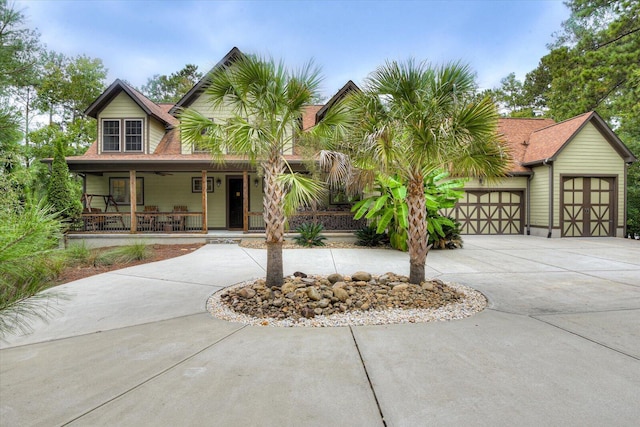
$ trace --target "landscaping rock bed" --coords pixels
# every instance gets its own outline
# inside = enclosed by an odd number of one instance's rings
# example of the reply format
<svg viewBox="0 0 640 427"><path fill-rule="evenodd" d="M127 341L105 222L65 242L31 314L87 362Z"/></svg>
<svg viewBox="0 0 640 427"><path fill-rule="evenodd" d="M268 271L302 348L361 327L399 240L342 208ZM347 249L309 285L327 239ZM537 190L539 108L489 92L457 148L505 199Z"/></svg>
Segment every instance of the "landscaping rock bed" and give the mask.
<svg viewBox="0 0 640 427"><path fill-rule="evenodd" d="M336 326L417 322L457 319L467 317L483 309L486 305L486 300L482 294L468 287L445 283L437 279L426 281L419 285L410 284L407 277L389 273L374 277L366 272L357 272L350 276L335 274L327 276L308 276L300 271L287 278L281 287L268 288L263 279L237 284L216 293L208 300L208 308L215 317L247 324L270 326Z"/></svg>

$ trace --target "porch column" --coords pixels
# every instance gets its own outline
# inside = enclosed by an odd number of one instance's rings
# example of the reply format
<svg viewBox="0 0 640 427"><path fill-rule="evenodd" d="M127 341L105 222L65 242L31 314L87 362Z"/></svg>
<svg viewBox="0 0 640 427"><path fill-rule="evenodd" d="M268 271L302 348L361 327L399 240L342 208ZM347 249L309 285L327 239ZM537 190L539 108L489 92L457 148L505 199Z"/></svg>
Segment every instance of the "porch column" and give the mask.
<svg viewBox="0 0 640 427"><path fill-rule="evenodd" d="M243 232L247 234L249 227L249 222L248 224L249 216L248 217L249 210L249 200L248 196L249 190L249 186L248 171L244 169L243 174Z"/></svg>
<svg viewBox="0 0 640 427"><path fill-rule="evenodd" d="M202 233L205 234L208 232L207 215L208 217L207 210L207 192L208 188L207 175L207 171L202 169L202 178L201 176L202 182L201 188L202 194L201 192L202 206Z"/></svg>
<svg viewBox="0 0 640 427"><path fill-rule="evenodd" d="M136 203L137 202L136 183L136 170L130 170L130 216L131 214L130 221L130 233L136 233L137 231Z"/></svg>

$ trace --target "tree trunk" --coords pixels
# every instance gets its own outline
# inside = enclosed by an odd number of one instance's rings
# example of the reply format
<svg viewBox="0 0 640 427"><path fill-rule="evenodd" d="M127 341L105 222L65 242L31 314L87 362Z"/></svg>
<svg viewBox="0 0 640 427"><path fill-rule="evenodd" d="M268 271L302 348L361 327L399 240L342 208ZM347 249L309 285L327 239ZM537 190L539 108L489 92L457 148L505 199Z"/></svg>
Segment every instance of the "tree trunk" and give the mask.
<svg viewBox="0 0 640 427"><path fill-rule="evenodd" d="M284 225L285 219L283 203L284 199L284 188L277 178L283 171L284 165L278 153L274 153L267 162L263 163L265 186L265 190L263 198L263 216L265 224L265 228L267 251L267 269L266 284L270 287L283 285L283 273L282 246L284 239Z"/></svg>
<svg viewBox="0 0 640 427"><path fill-rule="evenodd" d="M282 250L283 242L269 242L268 240L266 244L267 248L267 261L266 284L268 287L281 286L283 283L283 261Z"/></svg>
<svg viewBox="0 0 640 427"><path fill-rule="evenodd" d="M424 186L422 174L418 174L411 178L409 182L407 198L408 212L408 246L410 261L410 273L409 282L413 284L419 284L425 280L425 267L427 254L430 248L428 245L428 239L426 209L426 201L424 193Z"/></svg>

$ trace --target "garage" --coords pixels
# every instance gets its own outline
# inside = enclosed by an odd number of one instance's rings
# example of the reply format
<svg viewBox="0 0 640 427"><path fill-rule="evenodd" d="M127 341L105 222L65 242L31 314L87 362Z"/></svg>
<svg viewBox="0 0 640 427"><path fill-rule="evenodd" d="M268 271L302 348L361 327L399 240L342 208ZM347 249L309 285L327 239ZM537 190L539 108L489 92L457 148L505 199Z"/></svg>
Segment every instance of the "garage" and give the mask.
<svg viewBox="0 0 640 427"><path fill-rule="evenodd" d="M615 187L615 177L572 177L562 176L561 205L561 219L562 237L581 237L614 236L615 226L614 222L615 214L614 209Z"/></svg>
<svg viewBox="0 0 640 427"><path fill-rule="evenodd" d="M524 192L520 190L467 190L464 196L452 211L447 213L461 223L461 234L471 234L478 235L489 234L494 235L523 234L524 224Z"/></svg>

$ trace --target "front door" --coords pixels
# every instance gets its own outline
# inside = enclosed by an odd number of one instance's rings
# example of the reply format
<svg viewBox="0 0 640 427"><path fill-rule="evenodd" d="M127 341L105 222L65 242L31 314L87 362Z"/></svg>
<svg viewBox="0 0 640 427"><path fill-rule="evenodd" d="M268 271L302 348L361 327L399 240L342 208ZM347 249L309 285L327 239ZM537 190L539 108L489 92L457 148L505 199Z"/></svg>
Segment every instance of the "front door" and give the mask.
<svg viewBox="0 0 640 427"><path fill-rule="evenodd" d="M611 177L563 177L562 184L562 237L614 236L614 200L615 178Z"/></svg>
<svg viewBox="0 0 640 427"><path fill-rule="evenodd" d="M243 229L243 181L242 177L227 177L227 189L228 225L228 229Z"/></svg>

